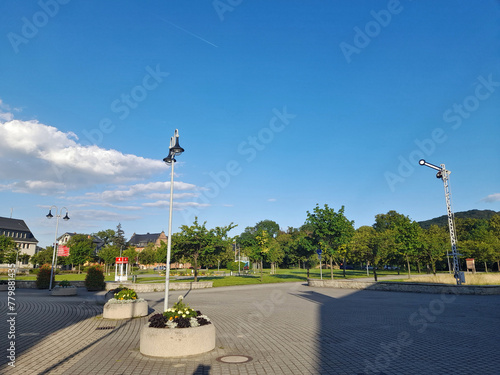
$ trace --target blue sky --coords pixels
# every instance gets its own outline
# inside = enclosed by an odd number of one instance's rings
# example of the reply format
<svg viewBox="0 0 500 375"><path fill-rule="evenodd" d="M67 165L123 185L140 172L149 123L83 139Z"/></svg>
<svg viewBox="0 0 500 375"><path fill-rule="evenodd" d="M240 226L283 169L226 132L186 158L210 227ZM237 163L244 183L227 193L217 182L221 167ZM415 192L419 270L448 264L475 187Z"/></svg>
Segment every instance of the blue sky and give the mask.
<svg viewBox="0 0 500 375"><path fill-rule="evenodd" d="M1 216L24 219L44 248L54 240L55 223L45 218L49 206L67 207L71 221L60 223L59 231L92 233L121 224L126 234L167 231L170 170L161 160L168 155L169 140L177 128L184 151L175 166L173 230L193 222L195 214L210 227L237 223L233 236L263 219L275 220L284 229L303 225L307 211L325 203L337 210L344 204L347 217L357 226L372 225L376 214L395 210L418 221L446 214L443 186L431 169L418 166L419 158L450 169L453 210L486 209L500 211L499 137L500 106L500 1L477 1L247 1L243 0L118 2L43 0L0 3L0 182Z"/></svg>

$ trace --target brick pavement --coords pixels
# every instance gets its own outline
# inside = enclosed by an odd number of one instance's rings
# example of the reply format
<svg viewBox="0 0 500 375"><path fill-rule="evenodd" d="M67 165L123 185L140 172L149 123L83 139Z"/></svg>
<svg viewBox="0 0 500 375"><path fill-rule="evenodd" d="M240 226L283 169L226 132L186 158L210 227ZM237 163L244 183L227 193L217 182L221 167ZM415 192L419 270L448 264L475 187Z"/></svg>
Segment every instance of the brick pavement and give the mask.
<svg viewBox="0 0 500 375"><path fill-rule="evenodd" d="M500 324L500 296L464 296L311 288L298 283L259 285L170 292L172 302L182 293L191 306L210 316L217 329L216 349L209 353L191 357L168 359L146 358L139 353L139 333L147 318L119 321L101 319L103 293L90 293L81 287L76 297L51 297L47 291L20 289L16 291L17 312L16 331L16 368L7 367L6 355L0 356L0 374L7 374L212 374L420 374L499 374L500 346L497 334ZM6 292L1 292L0 303L4 317L0 330L2 353L7 353ZM159 311L163 308L163 293L141 293L152 309ZM217 358L225 355L245 355L253 358L245 364L220 363Z"/></svg>

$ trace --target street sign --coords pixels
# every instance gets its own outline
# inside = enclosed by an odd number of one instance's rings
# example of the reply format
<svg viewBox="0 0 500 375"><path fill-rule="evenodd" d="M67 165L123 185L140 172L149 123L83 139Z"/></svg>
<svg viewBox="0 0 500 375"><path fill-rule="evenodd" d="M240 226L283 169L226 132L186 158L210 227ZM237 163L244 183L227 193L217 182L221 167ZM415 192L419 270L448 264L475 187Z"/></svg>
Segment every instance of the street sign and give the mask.
<svg viewBox="0 0 500 375"><path fill-rule="evenodd" d="M322 250L321 249L317 249L316 251L319 256L321 256L322 252Z"/></svg>
<svg viewBox="0 0 500 375"><path fill-rule="evenodd" d="M116 257L116 264L128 264L128 257Z"/></svg>
<svg viewBox="0 0 500 375"><path fill-rule="evenodd" d="M57 255L58 257L65 256L69 256L69 248L67 246L61 245L57 247Z"/></svg>

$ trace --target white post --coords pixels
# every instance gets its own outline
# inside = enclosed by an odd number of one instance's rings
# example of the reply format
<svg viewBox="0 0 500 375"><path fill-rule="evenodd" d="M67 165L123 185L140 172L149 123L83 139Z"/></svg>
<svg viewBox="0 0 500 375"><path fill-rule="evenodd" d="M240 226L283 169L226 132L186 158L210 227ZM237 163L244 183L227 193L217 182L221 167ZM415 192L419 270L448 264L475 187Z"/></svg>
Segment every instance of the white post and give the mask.
<svg viewBox="0 0 500 375"><path fill-rule="evenodd" d="M54 272L55 263L57 247L57 239L58 227L58 223L60 215L57 214L57 206L56 208L56 228L54 245L53 252L52 263L50 280L49 285L49 291L53 290L52 289L52 283Z"/></svg>
<svg viewBox="0 0 500 375"><path fill-rule="evenodd" d="M172 161L171 166L171 171L170 194L169 217L168 232L167 247L166 270L165 288L164 305L164 311L168 310L168 297L169 287L170 269L171 247L171 238L172 224L173 202L174 175L174 165L175 161Z"/></svg>

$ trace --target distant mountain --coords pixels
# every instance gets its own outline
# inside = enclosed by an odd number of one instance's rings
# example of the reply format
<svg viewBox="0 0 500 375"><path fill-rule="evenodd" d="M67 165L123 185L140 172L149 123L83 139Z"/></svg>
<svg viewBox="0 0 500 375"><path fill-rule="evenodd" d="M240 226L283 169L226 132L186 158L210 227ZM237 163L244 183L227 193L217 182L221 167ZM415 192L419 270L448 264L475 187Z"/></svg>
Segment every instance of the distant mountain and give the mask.
<svg viewBox="0 0 500 375"><path fill-rule="evenodd" d="M475 209L467 211L459 212L454 214L455 218L465 218L480 219L484 219L489 220L492 216L496 214L500 214L500 211L496 212L491 210L479 210ZM438 217L428 220L419 222L420 226L425 229L428 229L431 225L446 226L448 225L448 218L446 214L442 216Z"/></svg>

